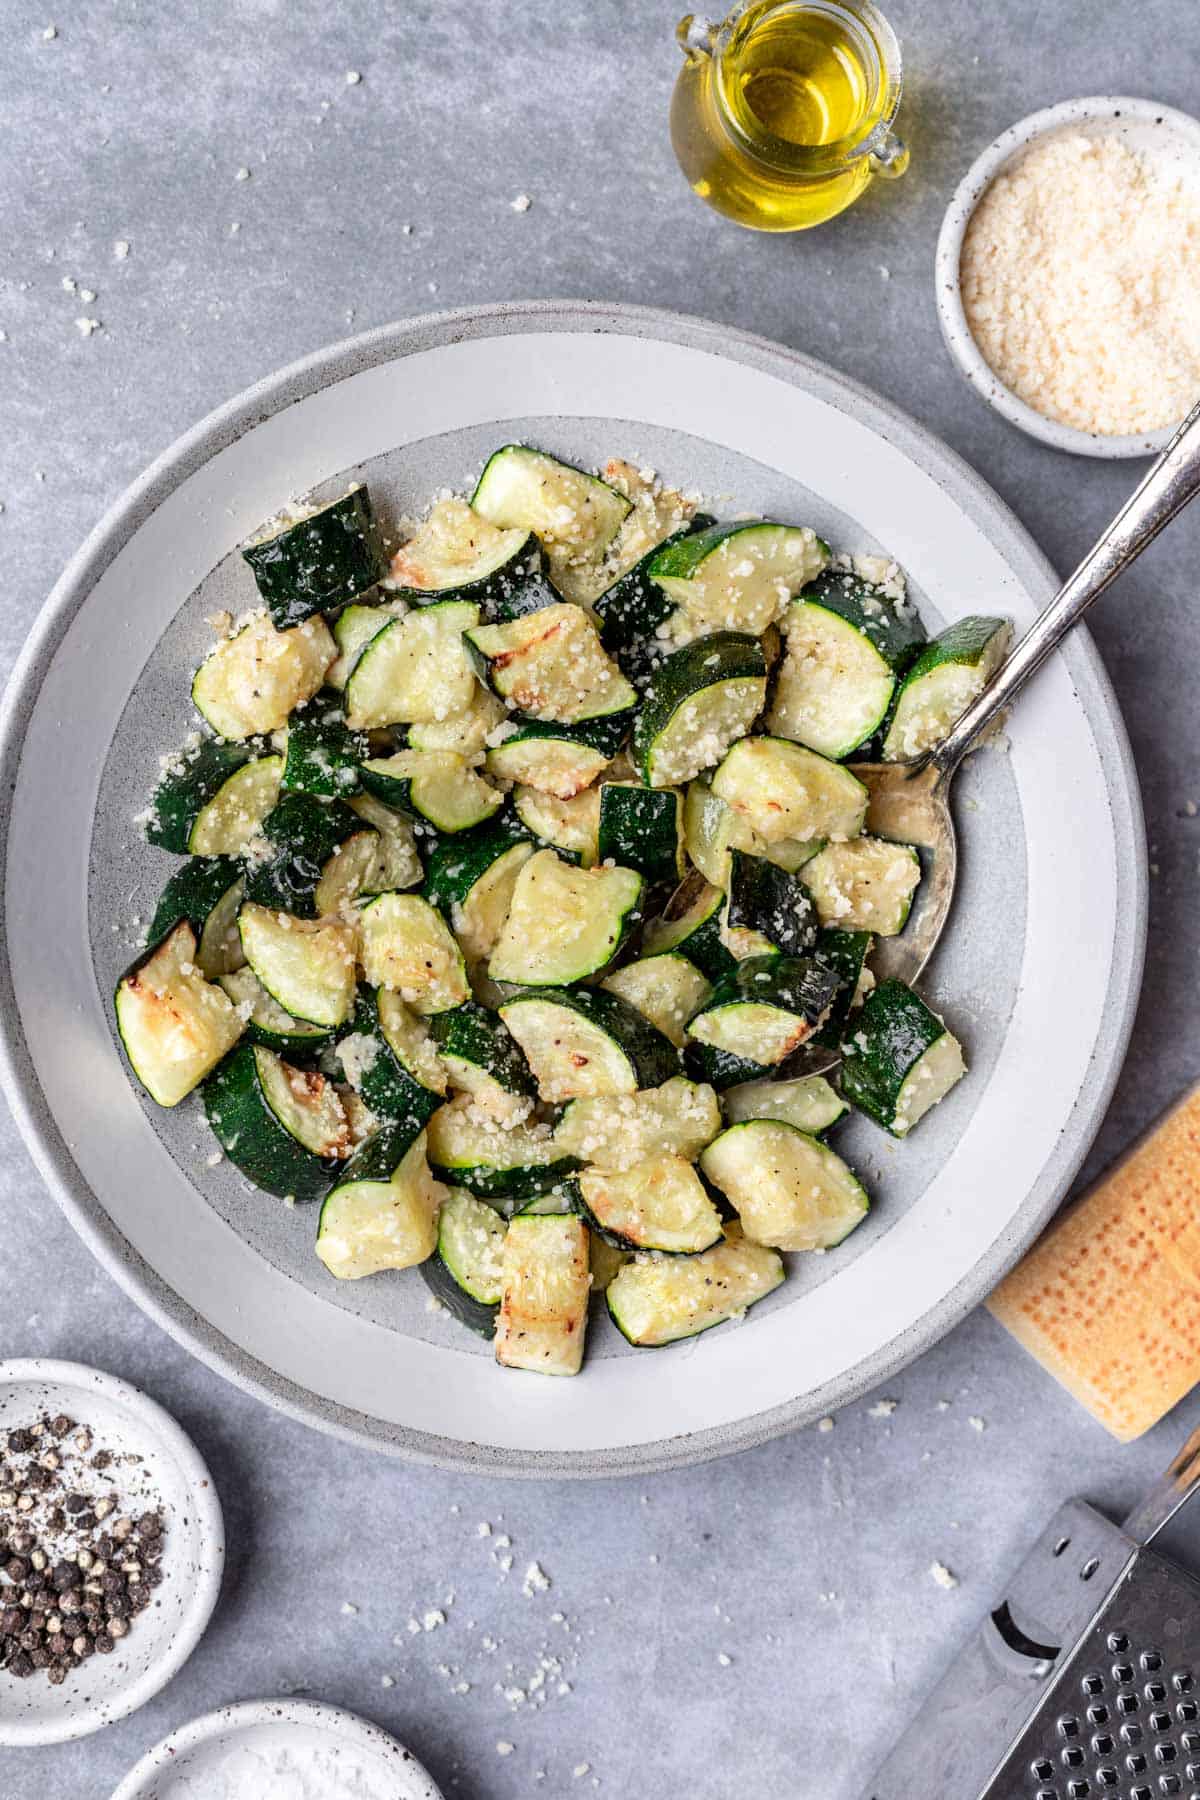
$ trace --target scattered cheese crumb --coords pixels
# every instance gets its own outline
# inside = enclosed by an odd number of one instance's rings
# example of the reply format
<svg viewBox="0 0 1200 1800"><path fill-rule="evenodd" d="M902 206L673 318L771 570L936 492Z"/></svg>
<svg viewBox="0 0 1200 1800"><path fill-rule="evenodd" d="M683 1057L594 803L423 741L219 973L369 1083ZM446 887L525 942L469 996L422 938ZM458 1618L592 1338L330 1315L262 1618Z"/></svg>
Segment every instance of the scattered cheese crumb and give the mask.
<svg viewBox="0 0 1200 1800"><path fill-rule="evenodd" d="M511 210L517 213L524 213L529 211L532 205L531 197L525 193L519 193L510 203Z"/></svg>
<svg viewBox="0 0 1200 1800"><path fill-rule="evenodd" d="M131 246L129 240L119 239L113 243L113 255L115 260L125 260L129 257Z"/></svg>
<svg viewBox="0 0 1200 1800"><path fill-rule="evenodd" d="M590 1764L586 1762L582 1762L573 1768L572 1773L574 1779L580 1779L587 1775L590 1771Z"/></svg>
<svg viewBox="0 0 1200 1800"><path fill-rule="evenodd" d="M719 1652L717 1658L718 1662L721 1667L728 1667L732 1666L733 1658L724 1652Z"/></svg>
<svg viewBox="0 0 1200 1800"><path fill-rule="evenodd" d="M44 28L41 35L44 41L50 42L56 40L58 36L58 30L56 25L51 23Z"/></svg>
<svg viewBox="0 0 1200 1800"><path fill-rule="evenodd" d="M78 291L78 296L81 302L86 305L93 303L97 297L97 293L93 290L86 288L80 288Z"/></svg>
<svg viewBox="0 0 1200 1800"><path fill-rule="evenodd" d="M251 177L251 172L249 168L243 165L238 168L235 174L235 181L242 182L248 181Z"/></svg>
<svg viewBox="0 0 1200 1800"><path fill-rule="evenodd" d="M980 1415L971 1415L968 1420L970 1427L976 1431L982 1433L986 1427L986 1422Z"/></svg>
<svg viewBox="0 0 1200 1800"><path fill-rule="evenodd" d="M959 1584L959 1578L941 1561L935 1560L930 1566L929 1573L934 1582L941 1588L945 1590L951 1590L957 1588Z"/></svg>
<svg viewBox="0 0 1200 1800"><path fill-rule="evenodd" d="M344 1601L341 1605L340 1610L343 1616L356 1616L360 1610L357 1605L348 1601Z"/></svg>
<svg viewBox="0 0 1200 1800"><path fill-rule="evenodd" d="M64 275L61 280L61 285L64 291L72 293L76 292L76 284L73 278L68 275Z"/></svg>
<svg viewBox="0 0 1200 1800"><path fill-rule="evenodd" d="M832 1432L835 1427L835 1421L830 1415L822 1418L818 1421L817 1428L819 1432L824 1433Z"/></svg>
<svg viewBox="0 0 1200 1800"><path fill-rule="evenodd" d="M391 1689L395 1687L395 1679L390 1675L385 1674L381 1679L381 1687L385 1689Z"/></svg>
<svg viewBox="0 0 1200 1800"><path fill-rule="evenodd" d="M101 328L101 322L93 317L80 317L75 320L76 328L84 338L88 338Z"/></svg>
<svg viewBox="0 0 1200 1800"><path fill-rule="evenodd" d="M529 1564L524 1577L523 1592L526 1597L532 1597L535 1592L548 1590L551 1585L550 1579L541 1568L540 1564L535 1561Z"/></svg>
<svg viewBox="0 0 1200 1800"><path fill-rule="evenodd" d="M885 1398L878 1401L869 1408L869 1416L873 1418L884 1419L891 1417L898 1405L898 1400Z"/></svg>
<svg viewBox="0 0 1200 1800"><path fill-rule="evenodd" d="M345 76L346 85L355 86L361 84L363 78L361 73L357 70L347 70Z"/></svg>
<svg viewBox="0 0 1200 1800"><path fill-rule="evenodd" d="M497 1754L503 1757L511 1755L514 1751L515 1747L511 1742L504 1740L498 1740L495 1747Z"/></svg>

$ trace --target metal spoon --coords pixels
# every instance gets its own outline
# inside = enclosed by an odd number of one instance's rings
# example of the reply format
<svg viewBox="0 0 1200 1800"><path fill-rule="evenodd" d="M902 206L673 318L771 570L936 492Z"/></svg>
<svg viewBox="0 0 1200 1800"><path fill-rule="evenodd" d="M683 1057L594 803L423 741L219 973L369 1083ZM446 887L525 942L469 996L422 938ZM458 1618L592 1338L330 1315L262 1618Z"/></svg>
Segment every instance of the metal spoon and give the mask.
<svg viewBox="0 0 1200 1800"><path fill-rule="evenodd" d="M921 848L926 869L904 932L896 937L877 939L870 964L878 979L895 977L911 985L925 968L946 925L956 885L957 859L956 835L949 802L952 779L966 754L1105 589L1200 490L1200 403L1192 411L1126 504L946 738L920 757L904 762L851 764L853 771L869 788L868 831ZM833 1066L838 1057L809 1055L805 1066L813 1072Z"/></svg>

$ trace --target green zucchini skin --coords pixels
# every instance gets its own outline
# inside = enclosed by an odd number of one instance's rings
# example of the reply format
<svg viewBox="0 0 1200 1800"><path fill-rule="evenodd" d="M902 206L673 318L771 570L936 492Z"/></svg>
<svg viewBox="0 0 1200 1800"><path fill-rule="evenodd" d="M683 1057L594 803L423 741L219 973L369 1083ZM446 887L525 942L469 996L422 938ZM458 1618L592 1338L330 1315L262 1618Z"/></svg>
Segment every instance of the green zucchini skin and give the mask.
<svg viewBox="0 0 1200 1800"><path fill-rule="evenodd" d="M147 945L156 946L180 921L187 920L200 941L210 914L242 878L241 866L234 859L226 857L194 857L180 867L167 883L159 899L147 933Z"/></svg>
<svg viewBox="0 0 1200 1800"><path fill-rule="evenodd" d="M380 1020L377 991L361 985L350 1027L350 1035L361 1034L370 1038L377 1046L373 1061L361 1073L358 1084L361 1099L376 1117L392 1123L403 1123L414 1136L443 1103L445 1096L421 1084L402 1063L388 1042Z"/></svg>
<svg viewBox="0 0 1200 1800"><path fill-rule="evenodd" d="M518 713L510 714L510 722L516 729L502 741L505 745L526 738L542 738L561 739L593 748L608 759L615 757L628 737L632 714L627 711L573 724L561 724L537 719Z"/></svg>
<svg viewBox="0 0 1200 1800"><path fill-rule="evenodd" d="M519 1047L497 1014L470 1000L459 1007L431 1017L430 1033L439 1050L449 1057L461 1059L481 1069L509 1093L533 1101L537 1096L536 1083Z"/></svg>
<svg viewBox="0 0 1200 1800"><path fill-rule="evenodd" d="M246 882L246 899L263 906L308 918L316 917L315 893L324 865L346 839L364 829L363 821L342 801L323 802L309 793L295 792L283 795L262 824L262 834L276 847L276 855L249 871Z"/></svg>
<svg viewBox="0 0 1200 1800"><path fill-rule="evenodd" d="M686 1044L683 1054L684 1070L694 1081L705 1082L719 1092L727 1088L747 1082L773 1078L779 1071L779 1066L762 1064L722 1049L692 1040Z"/></svg>
<svg viewBox="0 0 1200 1800"><path fill-rule="evenodd" d="M559 603L563 599L544 574L544 560L539 548L526 562L524 568L502 583L492 584L487 592L480 594L472 592L468 597L481 601L484 623L504 623Z"/></svg>
<svg viewBox="0 0 1200 1800"><path fill-rule="evenodd" d="M752 930L765 937L775 950L789 957L805 956L817 943L819 929L815 906L802 880L772 862L735 848L730 851L730 872L725 916L727 927Z"/></svg>
<svg viewBox="0 0 1200 1800"><path fill-rule="evenodd" d="M914 607L907 606L902 611L877 588L852 572L830 565L805 586L797 597L800 602L811 602L844 619L865 637L896 674L902 675L920 654L928 638Z"/></svg>
<svg viewBox="0 0 1200 1800"><path fill-rule="evenodd" d="M262 1091L253 1044L245 1041L234 1047L203 1084L202 1095L207 1120L226 1156L257 1186L271 1194L304 1202L315 1200L324 1193L335 1170L340 1166L336 1159L319 1158L299 1145L275 1118Z"/></svg>
<svg viewBox="0 0 1200 1800"><path fill-rule="evenodd" d="M682 795L677 788L649 789L623 783L601 783L597 860L601 863L609 861L641 873L650 889L676 886L684 872Z"/></svg>
<svg viewBox="0 0 1200 1800"><path fill-rule="evenodd" d="M506 809L481 825L437 842L428 857L422 895L448 918L453 907L464 903L475 884L497 860L517 843L535 841L515 815Z"/></svg>
<svg viewBox="0 0 1200 1800"><path fill-rule="evenodd" d="M366 735L348 728L341 713L341 695L328 688L295 713L288 725L287 744L281 787L283 792L302 792L326 799L347 798L361 791L359 764L371 754Z"/></svg>
<svg viewBox="0 0 1200 1800"><path fill-rule="evenodd" d="M701 898L711 886L698 871L693 871L674 893L659 919L650 923L644 954L657 954L669 951L680 954L695 965L710 982L718 981L736 969L737 961L721 938L721 927L725 896L721 889L711 888L706 904ZM684 930L680 924L692 910L702 907ZM675 927L680 927L682 935L674 935Z"/></svg>
<svg viewBox="0 0 1200 1800"><path fill-rule="evenodd" d="M421 1275L433 1296L457 1322L489 1341L493 1338L499 1306L480 1301L465 1291L437 1252L419 1265Z"/></svg>
<svg viewBox="0 0 1200 1800"><path fill-rule="evenodd" d="M387 564L376 533L368 489L358 485L328 505L261 542L244 547L242 555L252 569L259 594L267 606L277 630L286 630L319 612L334 610L353 601L381 579Z"/></svg>
<svg viewBox="0 0 1200 1800"><path fill-rule="evenodd" d="M767 665L759 640L749 634L730 631L717 631L689 643L667 656L651 675L635 720L631 742L631 756L644 782L653 786L654 758L659 739L667 732L677 712L692 698L731 680L756 680L762 682L762 699L765 703Z"/></svg>
<svg viewBox="0 0 1200 1800"><path fill-rule="evenodd" d="M244 1021L244 1042L271 1049L295 1066L304 1067L311 1063L315 1055L332 1042L337 1034L334 1028L320 1027L293 1020L294 1030L284 1031L259 1022L252 1016ZM240 989L243 976L258 990L261 985L248 967L218 979L218 984L236 1004L246 996ZM275 1004L262 988L262 993L271 1006Z"/></svg>
<svg viewBox="0 0 1200 1800"><path fill-rule="evenodd" d="M607 649L620 652L637 639L651 637L674 609L675 603L653 578L653 565L676 543L716 524L711 514L697 513L688 524L655 546L605 590L594 602L594 610L601 622L601 639Z"/></svg>
<svg viewBox="0 0 1200 1800"><path fill-rule="evenodd" d="M230 777L248 763L270 753L270 747L264 739L251 739L236 743L214 738L203 738L194 752L185 751L180 765L166 772L154 790L145 831L147 841L154 846L180 854L188 854L192 829L202 808L211 801Z"/></svg>
<svg viewBox="0 0 1200 1800"><path fill-rule="evenodd" d="M671 1077L679 1073L679 1055L669 1039L643 1015L618 996L603 989L590 987L564 988L545 987L522 989L505 1002L505 1007L518 1007L525 1002L547 1002L576 1014L614 1040L628 1059L634 1071L638 1090L660 1086Z"/></svg>
<svg viewBox="0 0 1200 1800"><path fill-rule="evenodd" d="M907 1076L937 1041L949 1034L944 1023L908 986L896 980L886 980L871 992L859 1013L852 1036L844 1048L840 1079L842 1093L851 1103L895 1135L905 1135L895 1131L900 1094Z"/></svg>
<svg viewBox="0 0 1200 1800"><path fill-rule="evenodd" d="M956 664L974 667L986 658L990 649L994 654L999 634L1008 634L1010 622L998 616L972 615L955 622L929 642L898 683L889 713L879 733L884 760L894 760L901 755L904 746L893 743L899 715L906 701L911 699L914 688L946 666Z"/></svg>
<svg viewBox="0 0 1200 1800"><path fill-rule="evenodd" d="M839 986L832 1003L828 1020L812 1041L822 1047L836 1050L840 1048L862 970L873 941L873 933L826 928L819 932L814 949L815 958L832 970L838 978Z"/></svg>

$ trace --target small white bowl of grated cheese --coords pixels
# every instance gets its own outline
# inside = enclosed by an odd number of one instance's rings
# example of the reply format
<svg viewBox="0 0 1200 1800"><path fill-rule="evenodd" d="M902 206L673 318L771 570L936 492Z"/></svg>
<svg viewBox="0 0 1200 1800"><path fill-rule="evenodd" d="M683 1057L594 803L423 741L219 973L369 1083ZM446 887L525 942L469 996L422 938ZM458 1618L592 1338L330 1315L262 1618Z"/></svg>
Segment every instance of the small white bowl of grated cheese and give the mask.
<svg viewBox="0 0 1200 1800"><path fill-rule="evenodd" d="M1195 301L1200 268L1200 120L1141 98L1101 96L1074 100L1034 113L1005 132L976 160L956 190L943 221L937 248L935 284L939 321L947 347L964 377L1004 418L1059 450L1105 458L1146 456L1159 452L1200 395L1200 310Z"/></svg>

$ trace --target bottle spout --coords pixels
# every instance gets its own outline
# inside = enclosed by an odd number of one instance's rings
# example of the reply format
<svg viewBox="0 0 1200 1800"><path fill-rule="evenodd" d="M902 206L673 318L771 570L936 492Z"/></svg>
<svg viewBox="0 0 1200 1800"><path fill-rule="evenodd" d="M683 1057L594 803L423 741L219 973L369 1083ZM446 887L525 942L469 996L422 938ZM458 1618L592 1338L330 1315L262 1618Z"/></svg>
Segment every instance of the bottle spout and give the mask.
<svg viewBox="0 0 1200 1800"><path fill-rule="evenodd" d="M685 57L692 62L704 57L711 57L714 51L716 34L719 28L714 22L700 15L689 14L680 20L675 33L676 39Z"/></svg>
<svg viewBox="0 0 1200 1800"><path fill-rule="evenodd" d="M888 179L894 179L904 174L908 167L910 158L907 145L889 129L885 129L870 141L868 152L872 174Z"/></svg>

